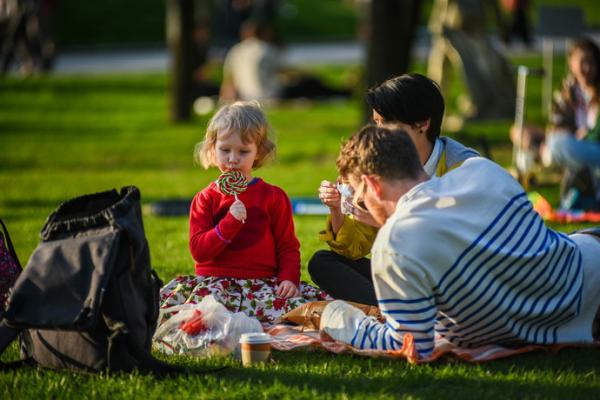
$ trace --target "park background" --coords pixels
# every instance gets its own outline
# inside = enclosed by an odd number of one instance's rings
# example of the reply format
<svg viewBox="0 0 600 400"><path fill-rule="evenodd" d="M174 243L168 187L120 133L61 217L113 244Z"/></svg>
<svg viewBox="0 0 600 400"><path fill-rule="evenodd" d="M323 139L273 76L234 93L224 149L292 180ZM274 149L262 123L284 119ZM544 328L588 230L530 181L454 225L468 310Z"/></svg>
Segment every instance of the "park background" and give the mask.
<svg viewBox="0 0 600 400"><path fill-rule="evenodd" d="M165 199L189 199L217 176L217 170L204 170L193 164L192 149L202 138L209 115L193 115L189 123L170 123L169 108L170 74L165 70L118 71L108 72L64 72L24 78L13 72L0 80L0 138L3 150L0 154L0 215L9 227L19 257L24 265L39 240L38 234L48 214L62 202L75 196L133 184L140 188L146 211L153 202ZM371 359L318 352L275 353L273 364L244 370L234 359L200 360L176 356L175 361L195 367L230 366L227 370L213 375L162 379L138 375L87 375L31 369L0 373L0 397L9 399L36 398L375 398L405 397L412 398L594 398L600 391L600 352L596 349L565 349L557 355L531 354L477 365L448 359L428 365L411 366L403 360ZM268 182L282 187L292 197L315 196L321 179L335 179L335 160L341 141L357 130L363 121L362 100L358 94L352 101L283 104L265 109L278 139L277 162L256 172ZM60 56L114 52L132 54L165 47L165 2L153 0L86 2L67 0L58 2L55 34ZM287 8L279 20L283 40L291 46L298 43L344 43L356 41L357 10L349 0L296 0L284 2ZM154 266L163 280L194 271L187 245L188 233L187 216L162 217L145 211L144 222ZM511 162L511 148L508 136L511 120L469 122L451 136L482 151L484 142L489 146L491 158L507 168ZM296 231L302 245L302 279L309 280L305 265L313 252L325 246L317 240L317 232L325 225L323 216L295 216ZM362 73L362 63L314 64L299 66L338 86ZM533 1L532 17L535 28L537 8L542 5L565 4L582 7L590 33L600 27L600 5L593 1ZM541 108L541 80L533 76L528 83L527 120L543 124ZM541 68L542 60L538 45L530 49L506 49L511 64ZM416 44L427 45L426 23L432 1L424 2ZM564 56L559 51L554 60L554 85L556 89L565 70ZM556 184L534 187L557 205L558 191ZM409 70L424 73L426 68L422 57L414 56ZM18 350L14 344L1 360L17 359ZM216 60L210 77L218 84L221 68ZM464 89L456 78L452 93L456 96ZM553 225L566 233L580 225Z"/></svg>

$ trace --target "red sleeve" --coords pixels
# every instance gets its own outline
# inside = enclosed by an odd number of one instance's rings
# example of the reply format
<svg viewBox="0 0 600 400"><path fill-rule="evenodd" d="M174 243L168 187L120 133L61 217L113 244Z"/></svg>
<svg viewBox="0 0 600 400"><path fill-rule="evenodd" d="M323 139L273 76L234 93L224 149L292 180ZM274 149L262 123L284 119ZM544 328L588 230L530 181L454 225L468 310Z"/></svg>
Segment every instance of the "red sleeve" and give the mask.
<svg viewBox="0 0 600 400"><path fill-rule="evenodd" d="M271 206L271 227L275 241L275 246L278 269L277 277L280 282L284 280L289 280L298 286L300 278L300 244L295 234L291 203L284 191L274 186L273 200Z"/></svg>
<svg viewBox="0 0 600 400"><path fill-rule="evenodd" d="M219 200L212 197L207 190L199 193L194 197L190 210L190 239L189 244L191 253L194 260L199 263L213 259L226 248L227 244L237 235L243 225L241 221L237 220L229 211L215 226L213 213L214 211L213 203Z"/></svg>

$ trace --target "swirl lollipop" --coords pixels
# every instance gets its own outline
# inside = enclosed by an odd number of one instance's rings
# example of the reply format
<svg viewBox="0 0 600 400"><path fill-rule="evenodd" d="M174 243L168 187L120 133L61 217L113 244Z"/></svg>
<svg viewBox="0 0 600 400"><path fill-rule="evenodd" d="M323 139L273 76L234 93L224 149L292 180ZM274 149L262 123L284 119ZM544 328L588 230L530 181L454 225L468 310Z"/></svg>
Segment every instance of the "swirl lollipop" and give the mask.
<svg viewBox="0 0 600 400"><path fill-rule="evenodd" d="M237 201L238 200L237 195L240 194L246 190L248 183L243 174L238 170L230 170L223 173L218 177L217 181L217 185L222 193L229 195L233 195Z"/></svg>

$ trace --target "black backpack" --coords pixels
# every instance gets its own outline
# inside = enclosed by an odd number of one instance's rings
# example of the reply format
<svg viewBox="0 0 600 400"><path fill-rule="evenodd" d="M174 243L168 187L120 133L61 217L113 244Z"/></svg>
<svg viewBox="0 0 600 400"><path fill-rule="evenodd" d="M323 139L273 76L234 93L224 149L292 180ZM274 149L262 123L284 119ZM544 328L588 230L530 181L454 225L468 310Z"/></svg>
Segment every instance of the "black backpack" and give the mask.
<svg viewBox="0 0 600 400"><path fill-rule="evenodd" d="M600 211L599 183L590 167L584 167L577 170L566 170L561 181L560 190L560 208L566 210Z"/></svg>
<svg viewBox="0 0 600 400"><path fill-rule="evenodd" d="M162 283L151 267L149 250L143 227L140 203L140 191L134 187L123 187L120 193L115 190L78 197L62 204L49 217L41 232L41 240L14 286L0 329L0 354L20 332L22 357L44 367L94 372L106 370L127 372L136 369L145 372L175 372L181 370L151 356L151 342L156 326L159 309L159 290Z"/></svg>
<svg viewBox="0 0 600 400"><path fill-rule="evenodd" d="M3 316L6 300L11 289L22 270L19 260L15 251L9 234L4 222L0 218L0 318Z"/></svg>

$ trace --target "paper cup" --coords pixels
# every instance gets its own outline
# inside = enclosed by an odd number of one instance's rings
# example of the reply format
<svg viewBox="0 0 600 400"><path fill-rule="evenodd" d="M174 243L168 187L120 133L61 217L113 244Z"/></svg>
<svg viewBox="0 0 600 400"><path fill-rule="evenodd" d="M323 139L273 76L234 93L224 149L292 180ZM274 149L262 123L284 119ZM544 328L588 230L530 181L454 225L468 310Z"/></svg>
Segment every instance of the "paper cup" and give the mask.
<svg viewBox="0 0 600 400"><path fill-rule="evenodd" d="M265 333L246 333L241 335L240 341L242 360L243 367L269 361L271 354L271 336Z"/></svg>

